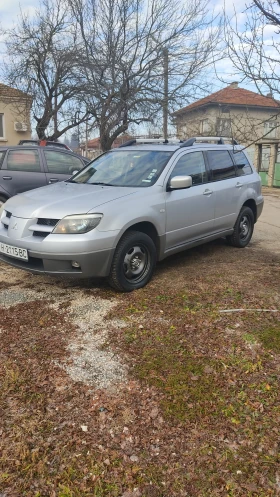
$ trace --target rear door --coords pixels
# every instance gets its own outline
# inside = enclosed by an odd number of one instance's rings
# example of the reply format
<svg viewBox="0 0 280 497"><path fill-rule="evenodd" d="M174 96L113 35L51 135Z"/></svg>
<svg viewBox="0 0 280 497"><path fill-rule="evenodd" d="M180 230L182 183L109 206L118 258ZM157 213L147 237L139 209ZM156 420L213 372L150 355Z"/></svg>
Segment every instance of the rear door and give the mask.
<svg viewBox="0 0 280 497"><path fill-rule="evenodd" d="M211 150L206 152L209 167L211 171L211 188L215 194L215 220L214 227L216 232L224 231L233 227L236 219L239 208L240 184L236 175L236 169L229 151L225 150Z"/></svg>
<svg viewBox="0 0 280 497"><path fill-rule="evenodd" d="M19 147L16 149L12 149L8 150L4 159L0 172L0 182L4 190L8 192L9 196L12 196L19 193L46 185L46 176L40 160L40 153L38 149L23 147Z"/></svg>
<svg viewBox="0 0 280 497"><path fill-rule="evenodd" d="M47 182L49 184L65 180L81 169L85 165L81 159L62 150L49 150L46 146L42 151L44 158L44 163L46 172Z"/></svg>
<svg viewBox="0 0 280 497"><path fill-rule="evenodd" d="M203 153L199 151L182 154L178 159L168 181L175 176L188 175L192 177L193 185L189 188L170 191L166 192L166 250L182 245L196 239L205 237L213 233L214 225L214 203L215 201L212 188L208 183L209 179L205 164Z"/></svg>

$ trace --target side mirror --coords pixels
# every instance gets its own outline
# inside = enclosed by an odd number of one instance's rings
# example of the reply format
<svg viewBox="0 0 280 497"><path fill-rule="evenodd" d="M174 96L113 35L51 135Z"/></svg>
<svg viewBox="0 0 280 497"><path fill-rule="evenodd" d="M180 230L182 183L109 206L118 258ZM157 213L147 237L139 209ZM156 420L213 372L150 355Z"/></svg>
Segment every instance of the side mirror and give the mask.
<svg viewBox="0 0 280 497"><path fill-rule="evenodd" d="M178 189L183 189L188 188L192 186L192 177L190 176L174 176L170 181L167 189L168 191Z"/></svg>

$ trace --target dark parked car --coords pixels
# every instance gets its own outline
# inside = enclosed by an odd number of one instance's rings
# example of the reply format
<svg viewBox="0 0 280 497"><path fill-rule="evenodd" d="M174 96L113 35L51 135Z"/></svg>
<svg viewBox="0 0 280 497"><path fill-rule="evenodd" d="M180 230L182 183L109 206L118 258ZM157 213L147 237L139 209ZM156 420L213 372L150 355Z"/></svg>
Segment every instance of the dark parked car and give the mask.
<svg viewBox="0 0 280 497"><path fill-rule="evenodd" d="M19 141L18 145L29 146L51 146L57 148L64 149L72 151L66 144L58 142L44 140L40 140L24 139Z"/></svg>
<svg viewBox="0 0 280 497"><path fill-rule="evenodd" d="M65 149L60 150L49 147L33 146L15 146L0 147L0 206L9 198L19 193L36 188L67 179L88 164L89 160L72 152Z"/></svg>

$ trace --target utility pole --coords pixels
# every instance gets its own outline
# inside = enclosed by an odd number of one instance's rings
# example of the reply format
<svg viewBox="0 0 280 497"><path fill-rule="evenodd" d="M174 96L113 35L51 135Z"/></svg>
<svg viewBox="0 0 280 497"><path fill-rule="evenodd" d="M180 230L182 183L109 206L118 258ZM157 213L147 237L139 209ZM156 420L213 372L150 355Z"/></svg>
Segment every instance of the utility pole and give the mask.
<svg viewBox="0 0 280 497"><path fill-rule="evenodd" d="M54 102L54 113L53 117L54 125L54 135L56 136L58 125L57 107L58 102L57 93L57 89L55 89Z"/></svg>
<svg viewBox="0 0 280 497"><path fill-rule="evenodd" d="M88 151L88 120L86 120L86 124L85 139L85 157L87 157Z"/></svg>
<svg viewBox="0 0 280 497"><path fill-rule="evenodd" d="M167 48L163 48L162 52L163 56L163 63L164 85L164 89L163 108L163 132L164 140L168 140L168 50Z"/></svg>

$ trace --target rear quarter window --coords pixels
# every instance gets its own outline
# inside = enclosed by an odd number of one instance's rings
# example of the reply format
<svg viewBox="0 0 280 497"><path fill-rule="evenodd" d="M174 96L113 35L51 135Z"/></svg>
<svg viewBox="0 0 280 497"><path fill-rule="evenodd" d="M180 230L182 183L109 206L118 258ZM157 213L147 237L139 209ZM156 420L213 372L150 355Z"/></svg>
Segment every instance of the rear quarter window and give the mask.
<svg viewBox="0 0 280 497"><path fill-rule="evenodd" d="M235 163L237 167L237 175L239 176L248 175L252 173L252 168L247 158L243 152L241 151L237 151L239 152L233 152L233 156Z"/></svg>

